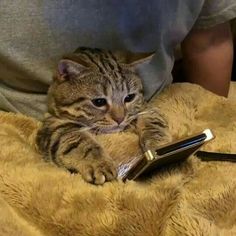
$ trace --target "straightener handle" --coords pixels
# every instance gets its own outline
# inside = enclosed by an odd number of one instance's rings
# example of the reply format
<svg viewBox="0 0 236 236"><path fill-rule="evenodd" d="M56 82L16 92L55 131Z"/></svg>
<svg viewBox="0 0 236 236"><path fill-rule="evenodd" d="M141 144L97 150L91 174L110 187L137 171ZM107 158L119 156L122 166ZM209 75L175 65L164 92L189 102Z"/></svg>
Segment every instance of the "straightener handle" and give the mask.
<svg viewBox="0 0 236 236"><path fill-rule="evenodd" d="M236 154L223 153L213 152L202 151L198 151L195 153L195 157L196 156L203 161L223 161L232 162L236 162Z"/></svg>

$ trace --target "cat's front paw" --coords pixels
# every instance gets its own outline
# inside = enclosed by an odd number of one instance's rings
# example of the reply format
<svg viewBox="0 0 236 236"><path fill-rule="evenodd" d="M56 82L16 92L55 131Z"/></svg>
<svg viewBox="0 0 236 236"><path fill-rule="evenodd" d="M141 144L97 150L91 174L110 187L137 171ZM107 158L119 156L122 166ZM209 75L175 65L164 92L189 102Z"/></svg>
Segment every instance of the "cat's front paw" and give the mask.
<svg viewBox="0 0 236 236"><path fill-rule="evenodd" d="M140 140L140 144L143 151L152 150L154 150L158 148L163 145L165 145L171 142L172 140L172 139L171 135L166 133L167 134L162 137L159 137L155 138L155 136L151 138L150 137L144 138Z"/></svg>
<svg viewBox="0 0 236 236"><path fill-rule="evenodd" d="M101 185L105 183L113 180L117 178L117 170L112 162L112 161L103 158L99 160L90 159L92 160L84 160L79 166L79 172L84 180L87 182L92 183L97 185Z"/></svg>

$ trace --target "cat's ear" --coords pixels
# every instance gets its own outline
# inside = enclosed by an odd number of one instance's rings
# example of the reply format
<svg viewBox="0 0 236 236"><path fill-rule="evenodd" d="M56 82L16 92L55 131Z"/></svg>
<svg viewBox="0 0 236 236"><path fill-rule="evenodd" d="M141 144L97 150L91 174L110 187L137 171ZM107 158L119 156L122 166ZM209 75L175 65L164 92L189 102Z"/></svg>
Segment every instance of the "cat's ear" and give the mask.
<svg viewBox="0 0 236 236"><path fill-rule="evenodd" d="M129 53L126 58L126 64L128 64L130 66L135 68L139 66L139 65L148 64L150 63L155 54L154 52L150 53L140 53L132 54L134 53Z"/></svg>
<svg viewBox="0 0 236 236"><path fill-rule="evenodd" d="M150 63L155 54L155 52L145 53L140 53L122 52L116 52L115 54L118 60L120 60L120 62L131 67L135 69L141 65L147 64Z"/></svg>
<svg viewBox="0 0 236 236"><path fill-rule="evenodd" d="M67 80L73 78L77 75L78 75L87 68L88 65L83 61L77 59L76 61L68 59L63 59L59 61L57 70L58 74L58 80L65 81L63 80Z"/></svg>

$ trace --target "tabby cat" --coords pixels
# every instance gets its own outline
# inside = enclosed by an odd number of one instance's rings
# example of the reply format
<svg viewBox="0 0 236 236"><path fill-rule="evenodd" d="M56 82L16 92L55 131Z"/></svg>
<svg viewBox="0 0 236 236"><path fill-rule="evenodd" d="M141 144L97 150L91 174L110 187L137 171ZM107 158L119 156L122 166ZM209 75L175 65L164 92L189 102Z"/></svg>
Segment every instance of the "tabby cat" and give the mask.
<svg viewBox="0 0 236 236"><path fill-rule="evenodd" d="M167 123L159 113L157 109L148 109L144 101L142 84L137 72L138 66L151 60L152 55L143 53L139 54L135 54L116 52L112 52L104 50L87 48L79 48L73 53L64 57L59 63L57 72L51 85L48 92L48 108L49 114L45 119L42 127L38 132L36 141L39 149L43 154L45 159L53 162L58 166L63 167L71 171L80 173L85 181L96 184L102 184L107 181L111 181L117 177L117 171L111 159L96 140L96 134L103 133L119 132L129 129L139 135L141 148L145 150L154 146L156 147L158 143L169 141L168 128Z"/></svg>

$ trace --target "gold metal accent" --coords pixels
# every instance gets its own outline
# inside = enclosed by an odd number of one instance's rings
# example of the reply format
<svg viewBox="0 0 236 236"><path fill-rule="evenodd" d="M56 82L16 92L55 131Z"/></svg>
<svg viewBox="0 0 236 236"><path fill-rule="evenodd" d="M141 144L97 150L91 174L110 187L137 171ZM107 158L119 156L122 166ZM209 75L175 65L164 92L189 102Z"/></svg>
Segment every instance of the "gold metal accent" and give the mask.
<svg viewBox="0 0 236 236"><path fill-rule="evenodd" d="M152 161L156 159L156 157L155 152L153 152L150 150L149 150L144 153L144 154L148 161Z"/></svg>

